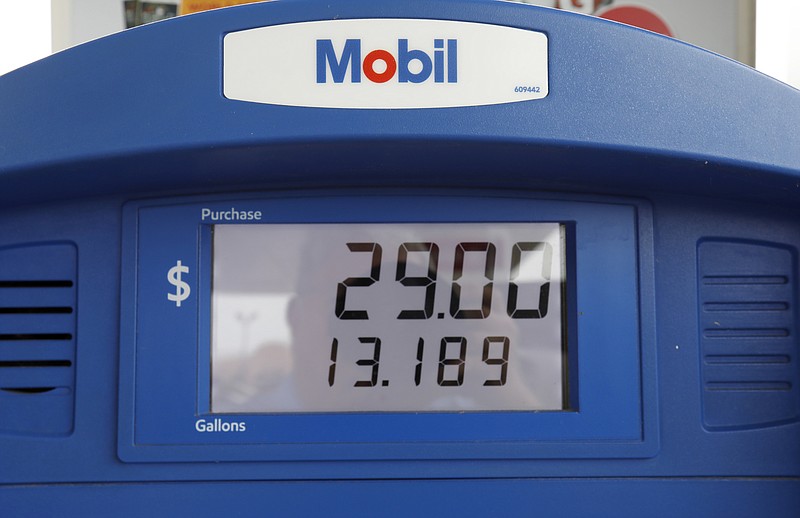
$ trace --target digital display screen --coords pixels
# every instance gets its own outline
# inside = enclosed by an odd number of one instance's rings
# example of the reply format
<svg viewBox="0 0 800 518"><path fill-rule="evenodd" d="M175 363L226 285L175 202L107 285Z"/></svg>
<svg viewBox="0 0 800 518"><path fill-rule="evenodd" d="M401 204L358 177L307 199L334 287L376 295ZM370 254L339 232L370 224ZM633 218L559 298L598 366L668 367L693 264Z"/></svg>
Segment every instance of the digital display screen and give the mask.
<svg viewBox="0 0 800 518"><path fill-rule="evenodd" d="M528 223L229 224L213 226L213 273L211 295L211 413L413 412L535 411L567 409L567 392L565 271L567 254L563 223Z"/></svg>

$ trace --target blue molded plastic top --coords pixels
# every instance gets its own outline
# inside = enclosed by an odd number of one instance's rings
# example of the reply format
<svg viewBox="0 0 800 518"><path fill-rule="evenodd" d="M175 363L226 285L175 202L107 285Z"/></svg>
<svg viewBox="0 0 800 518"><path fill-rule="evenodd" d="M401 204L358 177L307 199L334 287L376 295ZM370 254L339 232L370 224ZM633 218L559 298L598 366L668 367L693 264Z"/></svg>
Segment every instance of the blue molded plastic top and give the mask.
<svg viewBox="0 0 800 518"><path fill-rule="evenodd" d="M504 2L475 0L297 1L255 4L189 16L141 27L78 46L0 77L0 202L9 204L79 195L186 188L211 191L219 185L262 186L400 185L565 188L612 192L659 189L747 198L795 200L800 186L800 92L740 64L668 38L600 19L549 9ZM441 109L355 110L287 107L228 100L221 93L222 38L229 32L289 22L376 17L451 19L526 28L547 33L549 43L550 92L546 99L491 106Z"/></svg>

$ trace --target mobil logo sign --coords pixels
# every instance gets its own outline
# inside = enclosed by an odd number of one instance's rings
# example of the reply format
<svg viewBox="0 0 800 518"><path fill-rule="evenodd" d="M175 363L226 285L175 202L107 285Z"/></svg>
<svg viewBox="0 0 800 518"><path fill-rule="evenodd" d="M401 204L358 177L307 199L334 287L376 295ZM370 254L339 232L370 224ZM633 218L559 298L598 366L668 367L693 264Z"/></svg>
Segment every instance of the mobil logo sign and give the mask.
<svg viewBox="0 0 800 518"><path fill-rule="evenodd" d="M331 39L321 39L316 41L316 83L328 83L328 69L334 83L343 83L350 69L349 80L354 83L361 82L362 73L372 83L385 83L394 79L402 83L421 83L431 79L437 83L458 83L458 39L433 39L431 52L420 49L410 49L408 38L402 38L397 41L394 55L387 49L375 49L368 52L362 62L362 39L346 39L340 53L336 52Z"/></svg>
<svg viewBox="0 0 800 518"><path fill-rule="evenodd" d="M225 37L223 59L223 93L230 100L294 106L363 109L415 109L489 105L542 99L548 95L548 39L544 33L503 26L478 23L420 19L357 19L308 22L271 26L231 33Z"/></svg>

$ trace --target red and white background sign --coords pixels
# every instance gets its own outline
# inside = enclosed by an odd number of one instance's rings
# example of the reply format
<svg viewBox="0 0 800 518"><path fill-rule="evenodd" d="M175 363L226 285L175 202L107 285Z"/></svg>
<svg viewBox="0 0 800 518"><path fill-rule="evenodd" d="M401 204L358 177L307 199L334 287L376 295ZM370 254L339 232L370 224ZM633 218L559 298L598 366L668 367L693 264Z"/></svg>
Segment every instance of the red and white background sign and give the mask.
<svg viewBox="0 0 800 518"><path fill-rule="evenodd" d="M514 0L518 2L567 10L625 23L679 39L752 65L755 60L755 0L580 0Z"/></svg>

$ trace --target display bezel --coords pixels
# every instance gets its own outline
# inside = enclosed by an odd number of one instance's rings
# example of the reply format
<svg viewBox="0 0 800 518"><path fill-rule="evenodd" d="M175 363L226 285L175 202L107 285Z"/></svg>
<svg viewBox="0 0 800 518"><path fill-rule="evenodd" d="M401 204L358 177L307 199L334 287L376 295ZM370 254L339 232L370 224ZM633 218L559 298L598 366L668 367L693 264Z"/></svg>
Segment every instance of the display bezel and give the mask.
<svg viewBox="0 0 800 518"><path fill-rule="evenodd" d="M632 457L649 455L657 444L652 413L645 414L640 303L642 251L642 212L648 215L648 207L641 203L517 196L497 192L490 195L423 193L396 195L377 192L365 196L292 194L134 202L125 206L126 271L137 272L123 276L123 325L121 371L120 457L127 461L288 460L470 458L587 458L609 455ZM568 257L567 333L570 395L569 411L526 412L416 413L401 412L215 415L208 412L210 364L209 325L211 268L209 232L211 222L200 219L202 207L224 210L233 206L262 212L262 222L300 223L307 222L558 222L564 224L574 257ZM165 271L175 257L188 257L197 297L187 302L179 318L169 311ZM613 272L594 271L606 255L621 260ZM244 423L245 431L222 431L226 423ZM203 419L212 429L201 432L196 425Z"/></svg>

